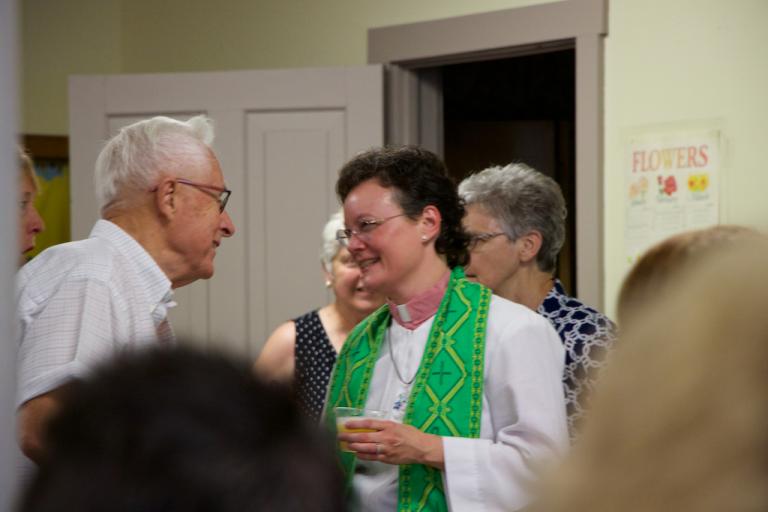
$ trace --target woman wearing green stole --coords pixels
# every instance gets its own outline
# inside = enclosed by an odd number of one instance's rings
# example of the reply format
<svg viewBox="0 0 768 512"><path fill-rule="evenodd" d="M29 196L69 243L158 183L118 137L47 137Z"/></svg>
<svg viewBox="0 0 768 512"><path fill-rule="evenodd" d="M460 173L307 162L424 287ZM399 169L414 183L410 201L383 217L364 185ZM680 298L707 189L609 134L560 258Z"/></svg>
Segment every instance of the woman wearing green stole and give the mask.
<svg viewBox="0 0 768 512"><path fill-rule="evenodd" d="M346 432L337 435L349 451L338 452L348 480L352 510L388 511L399 510L517 510L529 503L528 488L540 463L563 452L568 444L562 383L564 353L561 342L549 322L528 309L491 294L489 289L464 278L462 268L467 262L467 237L461 226L464 209L440 159L424 149L407 147L374 149L353 159L342 168L336 190L344 206L345 227L337 236L360 266L366 288L388 297L387 303L355 327L344 345L331 380L325 414L330 425L335 423L334 412L339 406L383 410L387 419L342 420Z"/></svg>

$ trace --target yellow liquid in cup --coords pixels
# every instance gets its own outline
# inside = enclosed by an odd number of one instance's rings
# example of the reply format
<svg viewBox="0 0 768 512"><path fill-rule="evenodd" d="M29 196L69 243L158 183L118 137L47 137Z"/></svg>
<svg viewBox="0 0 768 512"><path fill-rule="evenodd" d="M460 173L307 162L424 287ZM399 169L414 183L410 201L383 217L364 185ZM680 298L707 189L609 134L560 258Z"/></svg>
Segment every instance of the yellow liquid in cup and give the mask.
<svg viewBox="0 0 768 512"><path fill-rule="evenodd" d="M362 418L351 417L347 418L341 419L337 422L337 433L355 433L374 432L378 431L376 429L364 428L348 428L345 426L345 422L354 419L364 419ZM339 441L341 451L350 452L354 452L348 448L348 443L345 441Z"/></svg>

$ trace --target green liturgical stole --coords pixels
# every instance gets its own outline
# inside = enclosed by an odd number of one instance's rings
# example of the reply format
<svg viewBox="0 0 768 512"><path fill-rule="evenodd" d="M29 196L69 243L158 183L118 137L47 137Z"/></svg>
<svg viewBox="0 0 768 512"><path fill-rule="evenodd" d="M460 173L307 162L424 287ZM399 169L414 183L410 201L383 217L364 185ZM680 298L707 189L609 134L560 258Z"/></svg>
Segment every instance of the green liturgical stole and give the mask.
<svg viewBox="0 0 768 512"><path fill-rule="evenodd" d="M466 280L462 268L454 268L446 292L438 309L410 395L403 422L428 433L443 436L478 438L480 434L484 371L485 335L491 292L487 287ZM388 307L384 305L360 323L349 336L340 353L332 376L327 410L331 412L334 407L365 407L373 370L391 317ZM398 511L440 511L447 510L441 472L434 468L419 464L399 465ZM354 474L356 458L353 453L338 451L349 484Z"/></svg>

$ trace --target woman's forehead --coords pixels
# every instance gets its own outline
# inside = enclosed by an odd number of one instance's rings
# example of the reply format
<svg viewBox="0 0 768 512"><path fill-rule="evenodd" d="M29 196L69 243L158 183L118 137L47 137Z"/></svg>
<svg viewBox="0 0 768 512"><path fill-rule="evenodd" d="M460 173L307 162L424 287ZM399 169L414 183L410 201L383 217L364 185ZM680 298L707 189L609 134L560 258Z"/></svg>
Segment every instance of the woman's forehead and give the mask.
<svg viewBox="0 0 768 512"><path fill-rule="evenodd" d="M399 206L394 197L394 189L390 187L384 187L374 180L368 180L355 187L347 196L343 205L345 221L350 221L354 217L382 212L389 212L394 209L399 211Z"/></svg>
<svg viewBox="0 0 768 512"><path fill-rule="evenodd" d="M37 188L36 184L33 179L29 174L23 172L21 179L21 187L22 193L28 193L33 194L37 192Z"/></svg>
<svg viewBox="0 0 768 512"><path fill-rule="evenodd" d="M493 215L483 206L479 204L471 204L466 207L466 214L463 220L464 224L470 227L489 227L495 229L501 225L497 218Z"/></svg>

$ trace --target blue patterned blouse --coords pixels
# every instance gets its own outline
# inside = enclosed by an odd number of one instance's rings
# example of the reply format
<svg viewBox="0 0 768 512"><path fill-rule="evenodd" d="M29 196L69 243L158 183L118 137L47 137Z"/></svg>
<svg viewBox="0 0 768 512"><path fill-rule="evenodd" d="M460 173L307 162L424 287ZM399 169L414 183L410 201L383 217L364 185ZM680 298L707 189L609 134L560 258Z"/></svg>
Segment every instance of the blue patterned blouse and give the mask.
<svg viewBox="0 0 768 512"><path fill-rule="evenodd" d="M569 431L573 436L583 415L586 398L592 390L607 353L614 343L616 335L616 328L613 322L604 315L575 298L568 296L559 280L555 280L554 285L538 309L539 313L550 321L563 342L566 354L565 370L563 378L565 390Z"/></svg>

